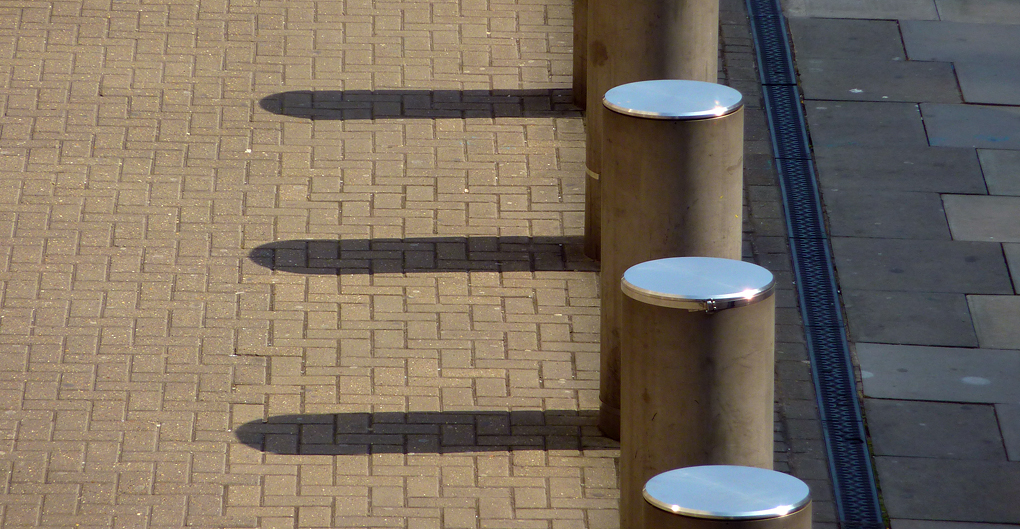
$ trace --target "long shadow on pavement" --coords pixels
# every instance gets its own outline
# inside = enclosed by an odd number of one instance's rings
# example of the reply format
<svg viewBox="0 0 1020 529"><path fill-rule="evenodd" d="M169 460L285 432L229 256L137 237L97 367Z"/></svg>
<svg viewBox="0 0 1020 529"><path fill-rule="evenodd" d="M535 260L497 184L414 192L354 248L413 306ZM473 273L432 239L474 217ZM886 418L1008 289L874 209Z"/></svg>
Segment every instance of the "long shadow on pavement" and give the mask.
<svg viewBox="0 0 1020 529"><path fill-rule="evenodd" d="M259 103L262 109L277 114L316 120L339 120L409 118L435 119L439 118L554 117L577 116L580 110L571 103L571 91L562 89L538 90L399 90L308 90L283 92L264 97Z"/></svg>
<svg viewBox="0 0 1020 529"><path fill-rule="evenodd" d="M397 412L320 414L306 414L274 416L265 421L253 421L242 425L233 432L242 443L264 452L285 455L311 454L330 455L349 455L379 453L454 453L529 450L618 450L618 443L602 436L597 427L597 412L554 410L550 411L515 411Z"/></svg>
<svg viewBox="0 0 1020 529"><path fill-rule="evenodd" d="M437 237L322 240L288 240L263 244L249 252L250 260L260 266L270 269L310 275L321 275L463 271L486 271L499 272L522 271L598 271L598 263L583 256L582 237Z"/></svg>

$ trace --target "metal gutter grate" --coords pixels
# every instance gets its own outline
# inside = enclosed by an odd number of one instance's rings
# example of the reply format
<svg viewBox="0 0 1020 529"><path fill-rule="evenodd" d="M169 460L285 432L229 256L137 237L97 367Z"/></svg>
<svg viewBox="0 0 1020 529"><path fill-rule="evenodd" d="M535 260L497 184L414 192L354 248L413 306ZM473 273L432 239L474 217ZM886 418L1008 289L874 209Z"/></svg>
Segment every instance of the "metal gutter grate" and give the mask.
<svg viewBox="0 0 1020 529"><path fill-rule="evenodd" d="M825 229L805 123L783 16L778 0L746 0L750 15L766 109L774 146L801 309L833 484L837 511L841 527L884 528L846 336L828 237Z"/></svg>

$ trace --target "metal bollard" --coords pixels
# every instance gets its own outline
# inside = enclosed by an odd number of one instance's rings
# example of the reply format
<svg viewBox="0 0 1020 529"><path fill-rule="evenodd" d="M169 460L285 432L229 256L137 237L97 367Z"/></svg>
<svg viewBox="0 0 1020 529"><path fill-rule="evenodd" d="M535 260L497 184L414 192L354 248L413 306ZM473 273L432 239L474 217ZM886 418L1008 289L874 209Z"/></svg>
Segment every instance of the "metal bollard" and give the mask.
<svg viewBox="0 0 1020 529"><path fill-rule="evenodd" d="M603 95L614 86L640 81L656 79L682 79L715 83L718 79L718 48L719 2L700 0L588 0L586 75L587 112L586 119L586 193L597 190L604 163L603 142L604 130L608 130L599 112ZM599 199L597 195L587 199L584 246L586 255L599 260L600 230Z"/></svg>
<svg viewBox="0 0 1020 529"><path fill-rule="evenodd" d="M743 144L743 106L741 93L723 85L691 81L661 80L633 83L615 88L606 93L603 112L606 124L605 165L601 180L602 211L600 430L610 438L619 439L620 277L628 267L647 260L677 256L700 256L739 259L741 255Z"/></svg>
<svg viewBox="0 0 1020 529"><path fill-rule="evenodd" d="M673 470L654 476L644 486L644 521L637 525L620 525L626 527L646 529L811 529L811 504L809 488L804 482L792 476L771 470L737 466L699 466Z"/></svg>
<svg viewBox="0 0 1020 529"><path fill-rule="evenodd" d="M621 451L620 462L621 497L620 510L625 527L632 527L642 508L638 491L649 478L667 470L700 465L739 465L769 469L773 468L773 433L775 309L773 274L758 265L730 259L689 257L660 259L635 265L625 272L619 286L624 294L623 306Z"/></svg>

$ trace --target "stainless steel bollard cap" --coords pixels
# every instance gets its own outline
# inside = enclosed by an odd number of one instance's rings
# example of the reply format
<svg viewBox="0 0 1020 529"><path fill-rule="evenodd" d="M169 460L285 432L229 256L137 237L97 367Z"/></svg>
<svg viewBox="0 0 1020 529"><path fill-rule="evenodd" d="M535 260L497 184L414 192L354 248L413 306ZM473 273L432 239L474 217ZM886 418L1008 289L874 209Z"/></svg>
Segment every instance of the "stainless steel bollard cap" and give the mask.
<svg viewBox="0 0 1020 529"><path fill-rule="evenodd" d="M620 114L651 119L672 120L690 120L720 117L735 112L743 106L742 96L739 91L723 85L698 81L678 80L652 80L630 83L615 87L606 92L603 101L604 106Z"/></svg>
<svg viewBox="0 0 1020 529"><path fill-rule="evenodd" d="M643 493L645 500L654 506L665 511L696 518L727 520L745 520L781 517L800 510L810 502L810 490L804 482L792 476L775 471L751 467L723 465L710 465L676 469L656 475L646 483Z"/></svg>
<svg viewBox="0 0 1020 529"><path fill-rule="evenodd" d="M656 306L693 310L714 311L752 304L773 295L775 283L772 273L760 266L732 259L701 257L677 257L654 260L638 264L625 271L621 280L621 288L624 294L633 299Z"/></svg>

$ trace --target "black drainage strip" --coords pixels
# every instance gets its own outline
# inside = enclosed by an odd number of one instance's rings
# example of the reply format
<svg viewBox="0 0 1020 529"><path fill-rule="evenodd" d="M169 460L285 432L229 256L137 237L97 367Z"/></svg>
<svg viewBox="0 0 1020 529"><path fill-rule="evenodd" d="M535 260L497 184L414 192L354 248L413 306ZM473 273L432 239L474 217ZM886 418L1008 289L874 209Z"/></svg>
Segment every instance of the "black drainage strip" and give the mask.
<svg viewBox="0 0 1020 529"><path fill-rule="evenodd" d="M757 54L759 71L775 153L801 310L833 485L837 512L841 526L847 528L875 529L884 527L850 356L828 238L825 228L795 72L783 15L778 0L746 0Z"/></svg>

